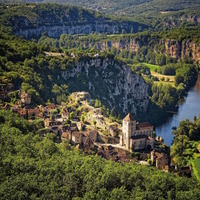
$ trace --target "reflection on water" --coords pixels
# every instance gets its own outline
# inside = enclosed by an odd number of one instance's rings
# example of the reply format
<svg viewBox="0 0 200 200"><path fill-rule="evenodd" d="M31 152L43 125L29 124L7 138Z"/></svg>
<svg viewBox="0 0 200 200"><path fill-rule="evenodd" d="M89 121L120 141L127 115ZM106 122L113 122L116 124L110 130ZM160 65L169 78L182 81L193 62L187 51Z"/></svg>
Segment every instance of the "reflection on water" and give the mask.
<svg viewBox="0 0 200 200"><path fill-rule="evenodd" d="M173 140L172 127L176 127L179 125L180 121L187 119L193 120L194 116L199 116L200 108L200 76L199 74L197 82L193 88L189 91L187 96L183 102L180 102L179 107L178 113L174 114L173 116L169 118L167 122L162 125L156 127L156 133L157 135L162 137L167 145L171 145Z"/></svg>

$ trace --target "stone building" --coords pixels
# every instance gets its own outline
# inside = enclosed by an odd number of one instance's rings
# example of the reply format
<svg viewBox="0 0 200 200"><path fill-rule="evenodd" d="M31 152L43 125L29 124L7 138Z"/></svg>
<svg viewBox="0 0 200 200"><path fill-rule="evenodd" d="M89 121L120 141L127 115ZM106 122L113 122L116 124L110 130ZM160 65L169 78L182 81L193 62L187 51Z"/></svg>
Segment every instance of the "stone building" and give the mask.
<svg viewBox="0 0 200 200"><path fill-rule="evenodd" d="M62 114L61 114L64 121L67 119L69 119L69 113L67 108L65 107L62 112Z"/></svg>
<svg viewBox="0 0 200 200"><path fill-rule="evenodd" d="M30 105L31 103L31 96L25 92L24 91L21 95L21 103L26 105Z"/></svg>
<svg viewBox="0 0 200 200"><path fill-rule="evenodd" d="M91 102L91 97L89 93L87 92L74 92L74 94L73 92L71 96L75 99L74 100L76 101L81 100L79 101L84 101L88 100L86 101Z"/></svg>
<svg viewBox="0 0 200 200"><path fill-rule="evenodd" d="M151 156L152 164L155 164L156 166L156 168L161 169L166 169L167 166L169 166L169 158L167 154L156 152L154 149L151 153Z"/></svg>
<svg viewBox="0 0 200 200"><path fill-rule="evenodd" d="M153 137L153 126L146 122L142 123L138 123L131 115L130 112L123 120L122 134L120 137L120 144L121 146L125 146L127 150L131 150L152 149L154 146L155 140Z"/></svg>

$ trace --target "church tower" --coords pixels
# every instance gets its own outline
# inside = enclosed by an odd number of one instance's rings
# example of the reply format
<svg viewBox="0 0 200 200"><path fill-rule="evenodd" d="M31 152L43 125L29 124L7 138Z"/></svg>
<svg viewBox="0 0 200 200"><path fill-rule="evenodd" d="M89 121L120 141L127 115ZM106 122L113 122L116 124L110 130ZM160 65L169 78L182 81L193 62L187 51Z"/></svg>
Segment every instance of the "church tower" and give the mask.
<svg viewBox="0 0 200 200"><path fill-rule="evenodd" d="M123 120L123 125L122 136L123 142L122 142L126 147L129 151L131 149L130 140L131 140L131 136L133 136L136 129L136 120L134 120L134 119L129 112L128 114Z"/></svg>

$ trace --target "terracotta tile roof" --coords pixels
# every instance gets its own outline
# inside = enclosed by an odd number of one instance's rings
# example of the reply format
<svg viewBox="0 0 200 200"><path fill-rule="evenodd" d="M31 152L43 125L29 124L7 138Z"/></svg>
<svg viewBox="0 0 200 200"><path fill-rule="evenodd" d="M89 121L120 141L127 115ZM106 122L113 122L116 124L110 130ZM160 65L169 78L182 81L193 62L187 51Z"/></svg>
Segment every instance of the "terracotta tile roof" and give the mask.
<svg viewBox="0 0 200 200"><path fill-rule="evenodd" d="M49 110L57 108L56 107L54 103L50 103L50 104L45 107Z"/></svg>
<svg viewBox="0 0 200 200"><path fill-rule="evenodd" d="M77 136L82 135L82 133L78 132L73 132L72 135L76 137Z"/></svg>
<svg viewBox="0 0 200 200"><path fill-rule="evenodd" d="M134 121L135 120L129 112L128 115L122 120L127 121Z"/></svg>
<svg viewBox="0 0 200 200"><path fill-rule="evenodd" d="M162 158L166 158L166 160L168 156L166 155L168 154L166 154L155 152L156 158L157 160L158 158L158 160Z"/></svg>
<svg viewBox="0 0 200 200"><path fill-rule="evenodd" d="M148 128L154 127L149 123L147 122L144 122L136 124L137 131L138 130Z"/></svg>
<svg viewBox="0 0 200 200"><path fill-rule="evenodd" d="M62 135L63 138L67 138L68 139L69 138L69 134L71 133L68 132L63 132Z"/></svg>
<svg viewBox="0 0 200 200"><path fill-rule="evenodd" d="M155 139L149 136L148 139L148 140L155 141Z"/></svg>

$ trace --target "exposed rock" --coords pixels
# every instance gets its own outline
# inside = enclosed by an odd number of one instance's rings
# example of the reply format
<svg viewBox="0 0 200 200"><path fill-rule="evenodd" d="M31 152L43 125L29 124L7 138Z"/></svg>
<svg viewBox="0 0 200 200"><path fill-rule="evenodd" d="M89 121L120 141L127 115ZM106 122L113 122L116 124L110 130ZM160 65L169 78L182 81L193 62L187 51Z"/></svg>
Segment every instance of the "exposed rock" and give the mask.
<svg viewBox="0 0 200 200"><path fill-rule="evenodd" d="M114 47L120 50L120 51L123 50L129 50L135 52L137 52L140 47L140 46L139 42L134 39L130 39L124 38L126 39L122 39L118 41L106 41L94 43L91 43L87 42L83 44L83 47L88 48L94 47L99 50L107 50L112 48L113 47Z"/></svg>
<svg viewBox="0 0 200 200"><path fill-rule="evenodd" d="M67 70L62 72L62 76L66 79L70 87L68 88L73 88L73 91L86 91L90 93L93 98L97 98L112 109L116 109L119 113L124 114L130 112L135 115L137 111L146 111L149 102L148 95L148 87L143 78L137 75L132 73L131 69L121 62L117 61L112 58L92 58L90 59L84 60L77 62L74 66Z"/></svg>
<svg viewBox="0 0 200 200"><path fill-rule="evenodd" d="M186 57L192 58L192 59L195 63L199 63L200 65L200 44L196 44L196 43L190 40L184 41L183 40L180 44L177 40L170 40L166 39L165 41L164 39L165 49L166 55L171 56L177 59L184 59Z"/></svg>
<svg viewBox="0 0 200 200"><path fill-rule="evenodd" d="M96 32L97 33L104 33L108 34L119 33L128 33L141 31L145 29L150 28L149 26L139 22L131 20L124 20L114 19L94 11L85 10L85 9L77 7L60 5L55 5L53 6L49 4L44 5L40 4L36 4L34 8L30 8L26 6L19 6L13 12L13 9L8 9L9 17L3 19L2 24L7 25L8 21L13 32L17 35L23 36L27 39L35 38L39 38L42 34L46 34L50 37L59 38L61 34L88 34ZM16 13L20 13L23 8L23 15L16 15Z"/></svg>
<svg viewBox="0 0 200 200"><path fill-rule="evenodd" d="M44 33L45 33L50 37L55 38L59 38L61 34L89 34L93 32L102 33L112 34L115 33L121 33L123 29L128 33L130 33L132 28L134 27L134 23L107 23L97 22L92 24L72 25L66 25L63 23L60 24L44 25L33 27L25 27L15 31L15 35L19 35L29 39L33 37L38 38ZM25 24L29 24L27 21Z"/></svg>

